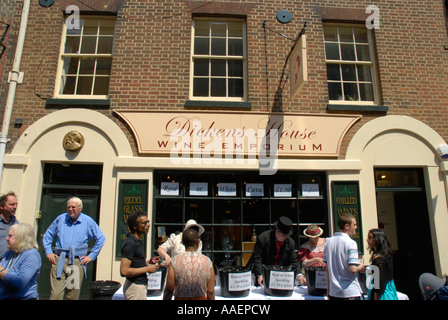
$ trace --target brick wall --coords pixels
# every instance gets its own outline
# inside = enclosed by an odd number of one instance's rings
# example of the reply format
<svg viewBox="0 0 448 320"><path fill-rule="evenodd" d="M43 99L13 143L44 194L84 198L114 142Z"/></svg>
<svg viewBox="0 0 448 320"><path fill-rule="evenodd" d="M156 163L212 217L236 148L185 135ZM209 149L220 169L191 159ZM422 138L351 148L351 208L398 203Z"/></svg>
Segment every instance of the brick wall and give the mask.
<svg viewBox="0 0 448 320"><path fill-rule="evenodd" d="M110 88L111 108L104 110L98 110L112 119L124 130L135 147L135 143L127 127L113 115L113 109L170 109L183 110L185 102L188 98L191 36L191 20L193 15L221 15L243 16L247 18L248 72L249 100L252 104L252 112L278 111L308 113L327 113L328 92L327 87L322 21L340 21L363 24L366 16L365 9L372 1L338 1L220 1L140 0L116 1L83 0L82 4L67 0L57 1L51 8L43 8L33 1L21 70L25 72L25 82L18 87L12 119L22 118L26 127L53 110L45 107L45 98L53 96L63 22L63 12L69 4L77 4L81 10L94 14L117 13L117 19L113 67ZM343 143L344 148L358 128L375 117L395 114L411 116L429 125L448 141L448 51L442 47L448 43L444 6L444 0L412 1L385 0L378 4L380 11L380 28L375 32L378 72L382 99L381 103L389 107L389 112L351 112L363 115L363 119L351 129ZM269 27L294 39L301 29L306 19L308 21L307 40L309 80L294 99L289 98L289 66L284 63L293 42L263 28L263 21ZM289 10L293 18L289 24L280 24L276 19L276 13L282 9ZM5 102L4 78L3 74L0 100ZM18 138L19 129L11 128L11 138Z"/></svg>

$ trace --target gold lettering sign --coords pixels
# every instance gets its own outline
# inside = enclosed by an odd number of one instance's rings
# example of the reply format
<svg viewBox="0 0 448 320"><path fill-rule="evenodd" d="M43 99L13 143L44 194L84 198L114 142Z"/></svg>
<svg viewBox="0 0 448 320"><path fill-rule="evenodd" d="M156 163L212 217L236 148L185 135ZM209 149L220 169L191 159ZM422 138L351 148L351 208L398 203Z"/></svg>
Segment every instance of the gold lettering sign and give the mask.
<svg viewBox="0 0 448 320"><path fill-rule="evenodd" d="M275 151L278 156L295 157L306 156L335 157L339 155L340 145L345 134L354 123L359 120L361 116L343 115L271 113L217 112L200 112L190 111L186 112L125 110L118 110L114 112L121 117L130 127L136 137L139 153L144 154L153 154L176 155L180 154L221 156L228 155L258 155L262 152L271 152Z"/></svg>

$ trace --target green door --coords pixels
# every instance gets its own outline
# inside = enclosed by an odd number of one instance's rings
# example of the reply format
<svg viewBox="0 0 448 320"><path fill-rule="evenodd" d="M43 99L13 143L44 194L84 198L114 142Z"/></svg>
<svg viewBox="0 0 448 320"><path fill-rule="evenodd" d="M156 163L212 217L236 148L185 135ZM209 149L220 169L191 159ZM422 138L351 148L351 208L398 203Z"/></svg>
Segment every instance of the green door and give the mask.
<svg viewBox="0 0 448 320"><path fill-rule="evenodd" d="M37 239L42 259L42 265L38 281L39 300L48 300L50 296L50 275L51 265L46 256L44 251L42 239L44 234L56 217L63 213L67 212L67 201L70 197L75 196L79 197L83 202L83 208L82 212L88 215L98 222L99 218L100 192L100 185L102 168L101 166L79 165L73 165L69 167L63 167L58 164L49 164L45 166L44 175L44 181L40 211L40 218L38 222ZM95 280L96 268L96 260L87 266L87 278L83 279L81 290L80 299L85 300L89 298L87 287L90 282ZM89 243L89 253L94 244L91 240ZM87 171L89 174L89 181L84 180ZM83 175L78 179L72 179L80 176L81 171ZM53 179L56 175L58 179Z"/></svg>

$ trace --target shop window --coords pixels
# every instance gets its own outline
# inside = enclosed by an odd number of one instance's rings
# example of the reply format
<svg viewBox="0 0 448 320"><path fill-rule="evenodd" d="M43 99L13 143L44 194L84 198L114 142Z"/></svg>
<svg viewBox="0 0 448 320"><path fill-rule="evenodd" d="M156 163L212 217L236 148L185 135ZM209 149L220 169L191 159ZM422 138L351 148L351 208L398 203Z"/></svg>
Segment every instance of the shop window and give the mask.
<svg viewBox="0 0 448 320"><path fill-rule="evenodd" d="M378 89L375 71L375 65L372 35L371 31L364 26L360 27L356 26L348 26L329 24L324 26L324 33L325 51L327 70L327 76L329 99L329 104L360 105L377 105L379 100Z"/></svg>
<svg viewBox="0 0 448 320"><path fill-rule="evenodd" d="M247 96L246 73L246 49L245 40L246 26L244 21L238 20L212 20L194 19L192 26L192 51L190 77L190 100L214 101L218 100L223 101L228 101L241 102L245 101Z"/></svg>
<svg viewBox="0 0 448 320"><path fill-rule="evenodd" d="M182 232L185 223L190 219L194 219L205 228L205 232L201 237L203 244L203 253L209 256L217 266L229 263L235 265L245 265L252 252L252 236L254 232L258 235L264 231L272 229L275 221L282 215L288 216L294 222L294 232L292 236L296 243L296 250L307 240L303 235L303 230L310 224L319 224L328 236L328 211L325 173L278 173L273 176L261 176L257 173L231 173L223 171L209 173L193 172L186 173L174 172L156 172L154 180L154 198L153 252L173 233ZM163 230L163 234L159 234L157 230Z"/></svg>
<svg viewBox="0 0 448 320"><path fill-rule="evenodd" d="M66 25L64 29L63 42L60 55L59 70L56 92L56 96L60 98L97 98L107 98L109 91L109 85L111 72L115 22L115 17L81 17L79 23L75 28Z"/></svg>

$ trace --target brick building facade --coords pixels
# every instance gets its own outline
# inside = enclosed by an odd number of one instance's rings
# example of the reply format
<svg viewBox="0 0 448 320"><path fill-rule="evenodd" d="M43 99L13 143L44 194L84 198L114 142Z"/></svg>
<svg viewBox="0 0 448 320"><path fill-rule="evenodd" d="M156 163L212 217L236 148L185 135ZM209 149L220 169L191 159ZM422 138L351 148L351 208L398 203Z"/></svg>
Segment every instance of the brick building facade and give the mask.
<svg viewBox="0 0 448 320"><path fill-rule="evenodd" d="M359 218L359 254L369 257L364 241L369 228L384 227L396 254L396 269L412 262L405 256L414 256L421 269L409 270L405 278L397 279L397 287L414 299L419 273L429 271L442 275L448 272L446 245L448 164L439 151L448 141L448 38L446 1L405 2L390 0L369 8L371 1L202 1L58 0L48 7L31 2L20 69L24 76L15 93L1 184L1 191L15 190L19 197L18 220L35 224L39 235L49 222L45 220L46 210L63 210L68 195L76 194L85 199L108 239L92 273L91 278L122 281L119 272L119 249L123 216L129 213L124 202L131 186L143 189L142 207L149 212L153 226L146 242L149 256L171 232L181 231L188 218L195 218L207 228L203 241L216 244L203 247L218 266L223 263L244 264L253 230L258 233L269 228L278 217L277 206L294 220L296 246L303 244L302 230L312 223L321 225L329 237L335 229L335 218L338 213L355 210ZM261 175L259 160L249 161L250 149L240 153L234 140L229 162L205 162L204 154L208 140L190 141L174 153L176 157L182 152L194 159L196 150L203 155L198 161L173 162L173 149L178 147L168 136L168 124L175 119L190 119L188 133L191 140L199 131L203 139L214 130L280 129L274 174ZM1 23L9 22L11 28L6 50L2 51L3 67L0 90L1 115L3 119L22 10L22 1L2 1ZM302 69L306 60L307 78L295 95L291 91L291 83L299 73L291 73L291 51L301 30L305 32L295 48L303 45L307 56L300 56ZM343 206L337 199L337 191L344 187L356 193L355 207ZM81 149L71 149L67 145L69 131L82 141ZM235 194L219 194L219 182L235 184ZM245 189L250 182L262 188L262 195L252 196ZM191 183L202 183L206 193L193 193ZM228 235L234 243L230 248L216 242ZM275 192L275 187L291 185L286 195ZM425 234L421 238L407 239L410 232ZM194 129L194 120L200 120L202 131ZM168 182L172 193L163 193ZM220 142L221 157L227 151ZM186 129L186 121L175 127ZM415 282L408 288L409 276Z"/></svg>

